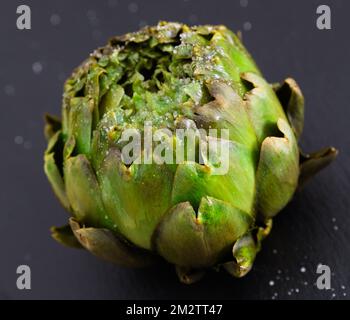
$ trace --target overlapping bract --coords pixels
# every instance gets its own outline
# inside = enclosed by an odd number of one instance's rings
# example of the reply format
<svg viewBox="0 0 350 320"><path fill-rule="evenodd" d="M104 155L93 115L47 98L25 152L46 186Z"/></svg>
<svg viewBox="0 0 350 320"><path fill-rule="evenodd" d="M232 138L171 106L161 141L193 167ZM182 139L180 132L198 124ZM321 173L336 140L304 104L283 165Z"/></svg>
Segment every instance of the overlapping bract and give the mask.
<svg viewBox="0 0 350 320"><path fill-rule="evenodd" d="M243 276L250 270L262 240L270 231L273 217L290 201L299 184L329 163L337 153L333 147L314 154L300 156L297 141L302 131L304 100L300 90L294 80L287 78L283 84L272 86L265 81L255 64L236 36L223 26L206 26L190 27L181 24L161 22L158 26L145 28L139 32L113 38L107 46L98 50L78 68L66 82L64 91L62 121L47 116L46 135L49 141L45 157L45 171L56 195L62 204L72 215L69 226L52 229L53 238L67 246L84 247L96 255L125 266L143 266L157 260L159 256L176 265L180 280L189 283L199 279L205 268L219 265L235 276ZM141 128L144 122L150 120L158 128L167 128L171 130L188 123L198 129L229 129L229 169L226 175L213 175L215 168L210 162L204 164L186 160L179 164L124 164L121 157L121 147L118 141L123 130L129 128Z"/></svg>

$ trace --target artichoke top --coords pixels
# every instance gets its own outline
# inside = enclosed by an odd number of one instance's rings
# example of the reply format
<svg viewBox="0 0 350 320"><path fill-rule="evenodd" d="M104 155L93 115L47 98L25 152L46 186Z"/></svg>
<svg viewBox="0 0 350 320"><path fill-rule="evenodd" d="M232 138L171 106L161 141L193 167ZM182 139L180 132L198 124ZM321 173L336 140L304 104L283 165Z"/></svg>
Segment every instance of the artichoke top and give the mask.
<svg viewBox="0 0 350 320"><path fill-rule="evenodd" d="M67 80L64 87L62 121L49 116L46 129L49 145L45 155L45 171L57 196L65 208L73 214L69 227L53 228L53 235L59 242L76 246L80 244L99 256L126 264L143 264L156 254L177 265L183 282L193 281L186 271L190 268L206 268L220 263L235 276L242 276L250 269L261 241L270 230L272 217L288 203L300 182L326 165L336 156L336 149L330 148L312 155L300 156L297 141L302 131L304 100L299 88L293 79L286 79L283 84L272 86L265 81L253 60L241 43L238 37L224 26L189 26L177 23L160 22L157 26L145 28L137 32L112 38L106 46L95 51ZM152 123L153 130L166 128L172 132L179 128L206 129L227 129L229 133L225 139L229 162L227 174L215 175L216 165L206 158L202 164L196 159L184 158L181 163L168 164L160 162L126 164L121 156L121 138L126 129L138 129L145 135L144 126L146 122ZM212 141L213 137L208 133L207 140Z"/></svg>

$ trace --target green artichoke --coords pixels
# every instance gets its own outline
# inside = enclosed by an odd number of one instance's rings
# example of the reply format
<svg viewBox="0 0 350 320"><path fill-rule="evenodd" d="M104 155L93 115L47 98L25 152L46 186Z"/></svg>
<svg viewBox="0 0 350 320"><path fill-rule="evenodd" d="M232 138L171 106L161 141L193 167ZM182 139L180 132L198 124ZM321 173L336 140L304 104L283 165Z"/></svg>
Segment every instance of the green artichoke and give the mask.
<svg viewBox="0 0 350 320"><path fill-rule="evenodd" d="M235 277L244 276L251 268L262 241L270 232L273 217L290 201L297 188L335 158L337 151L333 148L327 148L312 154L301 154L296 140L301 136L304 119L304 98L296 82L290 77L280 84L271 85L265 81L255 63L236 35L223 26L189 26L178 23L161 22L157 26L144 28L140 31L112 38L106 46L98 49L73 73L64 86L62 120L47 115L45 129L48 145L45 155L45 172L54 191L63 206L72 215L67 226L52 228L52 236L59 242L70 247L83 247L97 256L125 266L145 266L162 258L175 265L179 279L187 284L199 279L208 267L224 268ZM145 163L139 160L145 156L144 149L132 163L124 162L121 151L125 144L121 139L125 129L137 129L145 137L144 125L147 121L152 123L152 130L163 129L173 132L179 128L229 130L225 140L229 162L227 172L221 175L215 174L218 164L198 151L195 158L186 157L179 163L167 163L160 161ZM165 142L171 146L178 141L173 137ZM184 138L182 145L188 146Z"/></svg>

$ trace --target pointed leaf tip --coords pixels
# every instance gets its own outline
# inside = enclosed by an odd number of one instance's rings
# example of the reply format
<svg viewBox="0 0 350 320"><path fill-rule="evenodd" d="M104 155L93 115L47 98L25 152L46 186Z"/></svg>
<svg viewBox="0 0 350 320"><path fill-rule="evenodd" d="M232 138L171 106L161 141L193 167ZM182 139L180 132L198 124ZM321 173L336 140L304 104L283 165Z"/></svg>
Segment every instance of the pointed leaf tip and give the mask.
<svg viewBox="0 0 350 320"><path fill-rule="evenodd" d="M300 173L298 185L299 189L301 189L309 179L310 179L320 171L331 163L337 157L338 153L337 149L333 147L327 147L329 148L324 148L316 152L308 154L303 154L301 151L300 162Z"/></svg>
<svg viewBox="0 0 350 320"><path fill-rule="evenodd" d="M82 246L96 256L105 260L127 267L143 267L151 265L156 259L151 253L133 246L133 245L129 243L109 230L101 228L81 227L78 221L73 218L71 218L69 222L74 234Z"/></svg>

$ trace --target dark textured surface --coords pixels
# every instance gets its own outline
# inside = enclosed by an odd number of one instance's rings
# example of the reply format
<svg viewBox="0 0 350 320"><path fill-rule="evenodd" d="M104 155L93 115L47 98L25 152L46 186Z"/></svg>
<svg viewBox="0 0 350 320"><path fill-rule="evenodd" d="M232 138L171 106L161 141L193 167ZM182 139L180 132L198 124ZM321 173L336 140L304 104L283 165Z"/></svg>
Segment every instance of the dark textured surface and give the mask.
<svg viewBox="0 0 350 320"><path fill-rule="evenodd" d="M350 1L328 1L332 10L332 30L322 32L316 28L316 8L320 1L250 0L247 7L242 7L239 0L193 1L134 1L132 6L129 1L57 1L26 1L0 0L0 113L1 117L0 136L1 147L0 212L0 298L7 299L77 298L90 299L170 298L265 299L277 298L286 299L345 299L350 296L350 219L349 212L350 200L349 135L350 109L349 102L350 44L348 40ZM210 272L200 283L188 286L179 283L172 268L167 265L141 270L122 269L97 260L84 251L63 248L50 239L49 226L65 224L67 216L54 197L42 170L42 156L45 144L42 132L42 117L44 112L59 114L63 79L96 47L104 44L110 36L138 29L140 24L154 24L159 20L174 20L190 23L224 24L234 30L242 30L245 22L251 22L251 30L243 32L243 40L270 82L278 81L289 75L296 78L306 97L306 126L302 139L302 146L308 151L332 144L340 150L340 155L334 164L315 178L288 206L275 220L271 236L266 240L251 273L243 279L234 279L223 273ZM16 6L24 3L30 5L32 10L32 31L20 31L16 29ZM333 290L321 291L313 284L317 279L316 268L319 263L328 264L333 273L332 282ZM21 264L28 264L32 271L32 290L21 291L16 288L16 267ZM60 23L54 26L49 19L54 13L60 16ZM31 68L38 61L43 69L37 75Z"/></svg>

